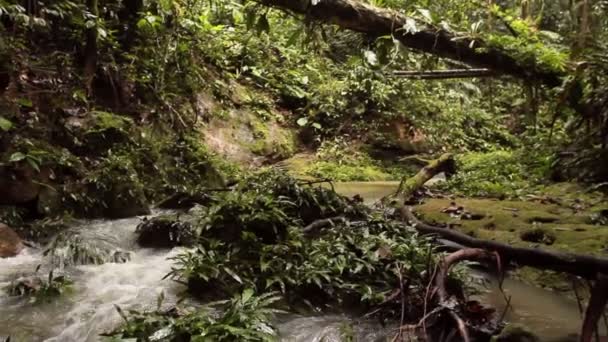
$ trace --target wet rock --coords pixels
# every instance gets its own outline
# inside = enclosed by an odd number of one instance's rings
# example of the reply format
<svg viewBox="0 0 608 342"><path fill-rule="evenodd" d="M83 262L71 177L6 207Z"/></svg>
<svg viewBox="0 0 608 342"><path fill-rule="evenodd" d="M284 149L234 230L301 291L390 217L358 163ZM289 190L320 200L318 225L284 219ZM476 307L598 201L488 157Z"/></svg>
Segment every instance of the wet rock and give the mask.
<svg viewBox="0 0 608 342"><path fill-rule="evenodd" d="M8 290L8 294L12 296L24 296L32 294L38 292L43 285L43 280L38 276L30 276L28 277L22 277L16 280L10 285Z"/></svg>
<svg viewBox="0 0 608 342"><path fill-rule="evenodd" d="M163 200L157 206L162 209L188 209L193 208L196 204L204 206L208 205L212 202L212 198L206 194L194 194L180 193L176 193Z"/></svg>
<svg viewBox="0 0 608 342"><path fill-rule="evenodd" d="M179 218L171 216L161 216L150 219L144 219L138 226L135 232L139 234L137 241L142 247L159 248L167 248L179 246L189 246L196 242L196 233L194 227L190 222L180 221Z"/></svg>
<svg viewBox="0 0 608 342"><path fill-rule="evenodd" d="M23 243L20 237L16 234L14 230L4 224L0 223L0 258L14 257L20 253L23 248Z"/></svg>
<svg viewBox="0 0 608 342"><path fill-rule="evenodd" d="M113 219L127 218L132 217L145 215L149 215L151 212L150 208L143 197L132 198L132 201L128 202L122 197L114 197L113 199L106 201L108 207L104 211L103 216Z"/></svg>
<svg viewBox="0 0 608 342"><path fill-rule="evenodd" d="M87 231L83 231L75 229L71 229L58 234L48 247L44 252L44 256L49 256L52 264L61 269L69 265L101 264L110 262L115 263L123 263L130 260L130 253L121 249L117 246L119 242L115 237L106 236Z"/></svg>

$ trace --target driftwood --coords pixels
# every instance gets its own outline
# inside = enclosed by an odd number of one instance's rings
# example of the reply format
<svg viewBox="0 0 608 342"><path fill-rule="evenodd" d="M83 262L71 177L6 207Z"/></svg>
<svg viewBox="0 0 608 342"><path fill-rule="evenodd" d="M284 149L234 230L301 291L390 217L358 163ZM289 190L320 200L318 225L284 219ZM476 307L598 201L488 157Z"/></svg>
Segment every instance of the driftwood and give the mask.
<svg viewBox="0 0 608 342"><path fill-rule="evenodd" d="M323 0L319 1L303 0L256 0L261 4L278 8L302 15L306 15L309 19L327 22L344 28L363 33L376 37L391 35L405 46L414 49L482 68L488 68L500 74L505 74L525 79L534 79L550 86L559 86L562 82L563 73L556 71L547 71L539 66L533 59L522 61L517 60L501 50L487 45L481 40L458 36L451 32L422 23L395 11L377 7L355 0ZM415 21L417 30L406 30L407 24Z"/></svg>

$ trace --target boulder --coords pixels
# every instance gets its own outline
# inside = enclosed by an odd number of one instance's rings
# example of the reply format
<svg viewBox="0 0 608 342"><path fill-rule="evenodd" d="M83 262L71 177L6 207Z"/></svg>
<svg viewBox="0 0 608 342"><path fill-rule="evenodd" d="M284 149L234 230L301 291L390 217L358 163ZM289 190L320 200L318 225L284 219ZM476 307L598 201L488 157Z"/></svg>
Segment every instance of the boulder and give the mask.
<svg viewBox="0 0 608 342"><path fill-rule="evenodd" d="M47 182L51 171L45 167L38 172L30 167L25 165L12 168L4 166L0 166L0 192L3 196L0 196L0 205L20 205L36 200L42 188L41 183Z"/></svg>
<svg viewBox="0 0 608 342"><path fill-rule="evenodd" d="M169 248L179 246L189 246L196 242L196 233L194 227L190 222L180 221L179 218L172 216L160 216L149 219L145 219L137 226L136 233L139 234L137 241L141 247L156 248Z"/></svg>
<svg viewBox="0 0 608 342"><path fill-rule="evenodd" d="M23 248L23 243L21 239L13 229L4 224L0 223L0 258L4 258L11 257L15 256L19 254Z"/></svg>

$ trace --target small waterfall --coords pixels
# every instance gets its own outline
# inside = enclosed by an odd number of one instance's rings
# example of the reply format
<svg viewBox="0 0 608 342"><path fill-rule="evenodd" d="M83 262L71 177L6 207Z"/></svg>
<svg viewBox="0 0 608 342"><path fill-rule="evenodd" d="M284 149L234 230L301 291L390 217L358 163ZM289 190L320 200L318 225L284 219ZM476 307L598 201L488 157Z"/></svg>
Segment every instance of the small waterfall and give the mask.
<svg viewBox="0 0 608 342"><path fill-rule="evenodd" d="M140 220L136 218L111 221L96 220L78 225L61 234L44 250L27 249L15 258L0 259L0 339L10 335L13 341L59 341L63 342L100 341L99 334L113 329L121 322L114 305L127 309L149 309L155 307L157 296L163 291L166 306L174 305L177 300L177 294L184 289L175 282L161 279L170 271L172 263L166 259L179 253L181 249L165 250L140 249L135 242L135 229ZM38 274L44 277L51 269L65 274L74 281L73 292L50 303L32 304L21 298L9 297L4 289L18 278Z"/></svg>

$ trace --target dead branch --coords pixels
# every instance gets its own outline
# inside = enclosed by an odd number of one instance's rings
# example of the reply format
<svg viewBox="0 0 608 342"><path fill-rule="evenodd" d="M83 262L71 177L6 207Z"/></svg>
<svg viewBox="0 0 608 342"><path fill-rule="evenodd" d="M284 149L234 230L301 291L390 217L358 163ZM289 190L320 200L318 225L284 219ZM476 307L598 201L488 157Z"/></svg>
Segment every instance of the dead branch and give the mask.
<svg viewBox="0 0 608 342"><path fill-rule="evenodd" d="M346 219L342 216L339 216L335 217L316 220L302 229L303 234L309 234L313 232L317 231L323 228L334 226L337 223L346 221L344 220Z"/></svg>

